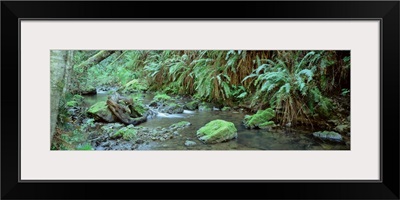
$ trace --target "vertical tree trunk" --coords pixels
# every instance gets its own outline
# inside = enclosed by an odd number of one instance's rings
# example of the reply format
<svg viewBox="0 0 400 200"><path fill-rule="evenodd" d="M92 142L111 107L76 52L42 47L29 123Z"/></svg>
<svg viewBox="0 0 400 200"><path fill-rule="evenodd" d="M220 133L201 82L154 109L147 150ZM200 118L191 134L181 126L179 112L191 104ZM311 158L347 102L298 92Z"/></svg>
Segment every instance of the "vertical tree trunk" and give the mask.
<svg viewBox="0 0 400 200"><path fill-rule="evenodd" d="M55 132L55 128L57 123L57 119L59 108L60 98L65 86L64 82L64 78L67 60L67 56L68 52L65 50L52 50L50 53L50 82L51 80L50 87L50 108L50 141L51 143Z"/></svg>
<svg viewBox="0 0 400 200"><path fill-rule="evenodd" d="M65 94L70 91L71 83L71 76L73 72L72 70L73 68L74 63L73 62L74 51L73 50L69 50L70 51L67 51L66 68L65 72L65 76L64 81L65 79L65 85L63 90L63 94Z"/></svg>

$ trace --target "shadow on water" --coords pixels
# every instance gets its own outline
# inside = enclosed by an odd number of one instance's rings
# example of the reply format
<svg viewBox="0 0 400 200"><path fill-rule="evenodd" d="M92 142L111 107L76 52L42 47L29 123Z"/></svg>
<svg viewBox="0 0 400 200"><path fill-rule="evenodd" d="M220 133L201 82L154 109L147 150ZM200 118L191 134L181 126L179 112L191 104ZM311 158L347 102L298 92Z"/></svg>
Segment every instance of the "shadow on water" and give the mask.
<svg viewBox="0 0 400 200"><path fill-rule="evenodd" d="M191 123L190 127L185 128L179 132L179 136L173 138L162 142L150 142L139 146L138 150L349 150L349 147L344 144L327 143L312 137L311 132L299 130L292 130L289 132L282 130L269 131L260 129L248 129L244 127L242 121L246 113L231 111L221 111L217 110L209 111L192 111L186 110L181 114L158 113L155 117L148 118L148 120L138 126L153 128L161 127L162 128L168 127L172 124L182 121L187 121ZM222 119L228 121L233 122L238 131L238 138L227 142L216 144L203 144L196 136L196 131L209 122L216 119ZM85 98L86 106L89 106L99 101L103 101L107 99L107 93L100 93L93 96L88 96ZM147 105L153 99L154 94L143 94L143 102ZM189 140L197 143L192 146L185 146L185 142Z"/></svg>

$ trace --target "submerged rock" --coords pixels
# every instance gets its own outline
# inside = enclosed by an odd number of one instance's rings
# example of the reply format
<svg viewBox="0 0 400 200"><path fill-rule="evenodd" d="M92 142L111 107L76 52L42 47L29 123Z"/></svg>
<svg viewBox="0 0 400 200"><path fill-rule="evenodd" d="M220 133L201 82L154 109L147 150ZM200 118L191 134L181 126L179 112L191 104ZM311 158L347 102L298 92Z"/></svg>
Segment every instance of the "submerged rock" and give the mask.
<svg viewBox="0 0 400 200"><path fill-rule="evenodd" d="M342 142L343 140L342 136L339 133L331 131L323 131L321 132L315 132L314 131L313 136L319 138L323 140L327 140L335 142Z"/></svg>
<svg viewBox="0 0 400 200"><path fill-rule="evenodd" d="M237 130L235 126L232 122L230 122L223 120L213 120L198 130L196 136L197 134L198 139L207 144L213 144L222 142L237 138Z"/></svg>
<svg viewBox="0 0 400 200"><path fill-rule="evenodd" d="M169 128L173 129L184 128L191 125L191 123L187 121L182 121L171 125Z"/></svg>
<svg viewBox="0 0 400 200"><path fill-rule="evenodd" d="M244 124L246 128L252 129L256 128L260 128L265 129L274 126L274 122L269 120L275 117L275 113L273 109L271 108L269 108L265 110L258 110L256 114L252 115L246 115L243 121Z"/></svg>
<svg viewBox="0 0 400 200"><path fill-rule="evenodd" d="M192 146L196 145L196 142L188 140L186 140L184 145L187 146Z"/></svg>

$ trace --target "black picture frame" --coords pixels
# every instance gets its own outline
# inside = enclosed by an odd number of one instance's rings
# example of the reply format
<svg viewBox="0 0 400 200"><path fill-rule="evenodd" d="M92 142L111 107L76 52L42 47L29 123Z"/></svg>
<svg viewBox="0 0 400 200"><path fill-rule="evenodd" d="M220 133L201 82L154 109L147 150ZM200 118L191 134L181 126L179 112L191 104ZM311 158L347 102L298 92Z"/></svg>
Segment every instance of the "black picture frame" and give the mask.
<svg viewBox="0 0 400 200"><path fill-rule="evenodd" d="M33 1L1 1L1 8L1 86L2 93L1 110L1 199L117 199L124 198L147 199L179 199L194 198L199 199L210 198L243 199L257 198L266 199L399 199L399 12L400 2L396 1L262 1L243 2L239 1L204 1L200 2L190 1L149 1L145 2L133 1ZM364 181L350 182L341 181L333 182L307 181L143 181L139 182L121 181L98 182L94 181L19 182L19 141L18 134L20 130L20 81L16 78L19 73L19 54L20 50L19 35L20 19L67 19L71 20L92 19L169 19L196 20L235 19L240 20L261 19L334 19L338 20L361 19L381 19L381 136L381 170L382 180L377 182ZM150 188L151 193L145 192Z"/></svg>

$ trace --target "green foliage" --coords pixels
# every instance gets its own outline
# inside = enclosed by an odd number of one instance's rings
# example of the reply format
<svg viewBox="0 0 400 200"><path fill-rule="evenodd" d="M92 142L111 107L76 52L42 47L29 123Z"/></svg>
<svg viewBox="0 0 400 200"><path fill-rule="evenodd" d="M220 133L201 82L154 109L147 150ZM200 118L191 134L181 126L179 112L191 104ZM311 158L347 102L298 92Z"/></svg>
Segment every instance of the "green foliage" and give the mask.
<svg viewBox="0 0 400 200"><path fill-rule="evenodd" d="M78 145L76 149L77 150L93 150L93 148L90 144L86 143L82 145Z"/></svg>
<svg viewBox="0 0 400 200"><path fill-rule="evenodd" d="M277 56L273 59L269 59L261 63L261 65L242 81L252 78L252 82L257 89L256 96L261 98L261 103L265 102L279 111L277 118L283 124L290 122L296 122L299 118L308 119L308 123L312 123L309 119L313 114L316 111L325 116L329 115L331 105L330 100L321 93L324 84L320 84L327 81L320 77L328 76L322 72L327 67L335 63L328 59L325 51L312 51L308 52L296 51L278 51Z"/></svg>
<svg viewBox="0 0 400 200"><path fill-rule="evenodd" d="M150 90L167 95L187 95L198 100L216 103L221 105L234 107L240 104L246 104L254 111L270 107L274 108L276 112L276 121L282 124L299 122L311 124L314 117L329 117L333 102L327 97L338 94L346 95L350 93L344 88L349 88L350 55L348 51L269 51L219 50L126 50L124 51L117 51L99 63L86 69L77 68L77 66L99 51L76 51L74 55L73 82L77 88L85 88L89 86L120 86L125 93ZM158 99L162 101L168 101L168 99Z"/></svg>
<svg viewBox="0 0 400 200"><path fill-rule="evenodd" d="M66 103L66 106L69 107L74 107L78 105L78 102L76 101L70 101Z"/></svg>
<svg viewBox="0 0 400 200"><path fill-rule="evenodd" d="M350 90L346 88L343 88L341 94L343 96L347 96L350 92Z"/></svg>

